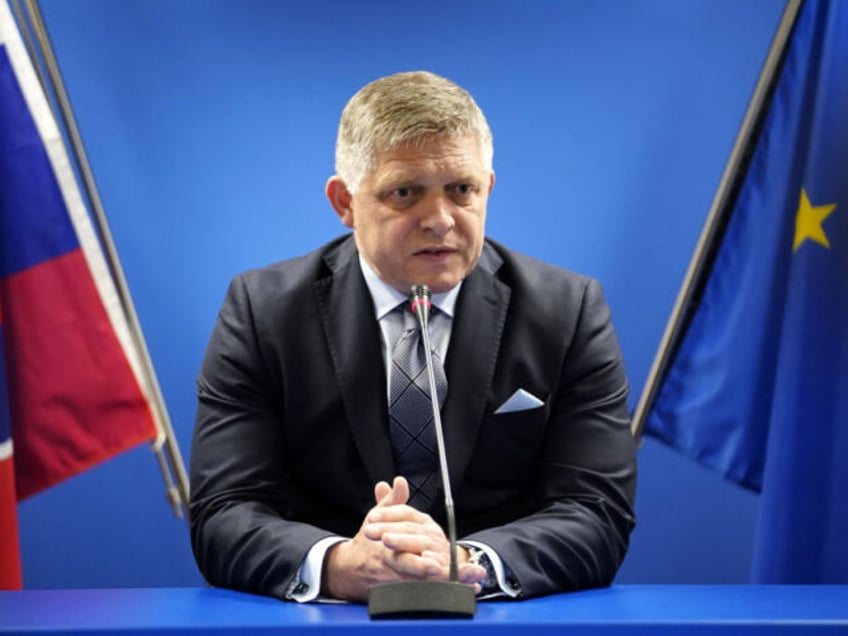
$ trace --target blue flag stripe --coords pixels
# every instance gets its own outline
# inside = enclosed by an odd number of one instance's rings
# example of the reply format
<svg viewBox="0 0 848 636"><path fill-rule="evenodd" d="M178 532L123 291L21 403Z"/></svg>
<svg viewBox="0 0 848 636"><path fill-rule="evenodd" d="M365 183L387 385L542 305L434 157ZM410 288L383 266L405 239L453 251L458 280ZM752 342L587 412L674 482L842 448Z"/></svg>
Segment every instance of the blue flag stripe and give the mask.
<svg viewBox="0 0 848 636"><path fill-rule="evenodd" d="M0 46L0 274L4 277L76 249L79 245L75 231L65 210L65 204L43 145L18 83L5 46Z"/></svg>

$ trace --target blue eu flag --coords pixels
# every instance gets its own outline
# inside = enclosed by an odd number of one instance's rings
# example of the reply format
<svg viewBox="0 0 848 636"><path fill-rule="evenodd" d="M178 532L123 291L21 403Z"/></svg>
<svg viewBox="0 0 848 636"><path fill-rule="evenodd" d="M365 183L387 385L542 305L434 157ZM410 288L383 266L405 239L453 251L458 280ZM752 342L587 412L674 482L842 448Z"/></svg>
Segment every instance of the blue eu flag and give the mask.
<svg viewBox="0 0 848 636"><path fill-rule="evenodd" d="M752 575L755 583L848 583L848 1L807 0L801 9L754 153L698 304L647 417L645 431L686 452L741 485L762 492Z"/></svg>

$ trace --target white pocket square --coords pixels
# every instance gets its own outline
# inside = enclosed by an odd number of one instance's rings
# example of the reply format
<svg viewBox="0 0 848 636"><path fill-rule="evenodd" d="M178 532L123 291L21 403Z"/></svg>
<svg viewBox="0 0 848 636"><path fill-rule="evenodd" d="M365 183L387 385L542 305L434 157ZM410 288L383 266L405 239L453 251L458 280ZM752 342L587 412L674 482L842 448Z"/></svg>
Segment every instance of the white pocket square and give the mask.
<svg viewBox="0 0 848 636"><path fill-rule="evenodd" d="M541 400L523 389L517 389L494 413L499 414L527 410L539 407L544 404Z"/></svg>

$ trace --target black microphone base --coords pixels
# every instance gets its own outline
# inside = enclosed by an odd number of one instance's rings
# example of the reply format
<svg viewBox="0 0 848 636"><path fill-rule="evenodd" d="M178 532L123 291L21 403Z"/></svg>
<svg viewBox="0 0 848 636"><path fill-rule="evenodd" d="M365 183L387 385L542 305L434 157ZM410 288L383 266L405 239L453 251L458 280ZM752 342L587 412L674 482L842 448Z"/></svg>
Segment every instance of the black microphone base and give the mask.
<svg viewBox="0 0 848 636"><path fill-rule="evenodd" d="M378 584L369 588L368 601L368 614L373 619L400 618L472 618L476 612L476 595L472 585L457 582L443 581L405 581L403 582Z"/></svg>

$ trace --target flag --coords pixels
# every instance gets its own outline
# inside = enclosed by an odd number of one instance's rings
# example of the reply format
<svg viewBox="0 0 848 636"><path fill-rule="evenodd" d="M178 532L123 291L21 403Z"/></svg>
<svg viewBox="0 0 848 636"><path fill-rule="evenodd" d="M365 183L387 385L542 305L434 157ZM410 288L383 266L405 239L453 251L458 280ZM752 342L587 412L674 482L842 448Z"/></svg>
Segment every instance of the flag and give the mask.
<svg viewBox="0 0 848 636"><path fill-rule="evenodd" d="M57 123L25 50L6 0L0 0L0 311L2 330L0 369L0 508L0 587L19 587L20 577L14 503L157 435L157 426L126 317L77 184Z"/></svg>
<svg viewBox="0 0 848 636"><path fill-rule="evenodd" d="M761 493L751 580L762 583L848 583L848 216L848 1L806 0L800 11L752 159L699 301L646 420L646 432L678 448L737 483Z"/></svg>
<svg viewBox="0 0 848 636"><path fill-rule="evenodd" d="M14 482L14 467L12 457L12 446L8 413L6 406L8 402L5 374L3 336L2 305L0 303L0 590L20 588L22 582L18 543L16 500Z"/></svg>

